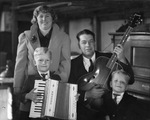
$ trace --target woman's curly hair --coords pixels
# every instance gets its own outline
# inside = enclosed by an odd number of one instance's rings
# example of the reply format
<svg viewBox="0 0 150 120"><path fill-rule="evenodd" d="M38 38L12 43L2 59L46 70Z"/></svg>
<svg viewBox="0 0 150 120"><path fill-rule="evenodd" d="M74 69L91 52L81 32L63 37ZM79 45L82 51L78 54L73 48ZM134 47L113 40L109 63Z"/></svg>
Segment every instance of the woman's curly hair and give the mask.
<svg viewBox="0 0 150 120"><path fill-rule="evenodd" d="M33 24L37 22L37 16L38 16L40 12L45 13L50 13L52 17L53 22L55 22L57 19L57 17L53 9L45 5L41 5L41 6L36 7L33 12L33 16L31 20L32 25Z"/></svg>

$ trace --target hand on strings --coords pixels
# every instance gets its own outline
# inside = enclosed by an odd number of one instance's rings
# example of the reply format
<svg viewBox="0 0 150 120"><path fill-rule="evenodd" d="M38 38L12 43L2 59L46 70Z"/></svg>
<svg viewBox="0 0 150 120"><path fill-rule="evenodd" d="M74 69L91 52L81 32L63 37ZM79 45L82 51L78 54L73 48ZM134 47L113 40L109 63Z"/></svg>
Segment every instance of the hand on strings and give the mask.
<svg viewBox="0 0 150 120"><path fill-rule="evenodd" d="M115 47L113 52L117 54L117 56L118 60L119 60L124 63L126 63L126 62L124 54L124 49L122 45L121 44L117 44L117 46Z"/></svg>
<svg viewBox="0 0 150 120"><path fill-rule="evenodd" d="M40 102L41 93L35 92L36 88L33 88L30 92L26 94L25 98L30 100L34 102L35 103Z"/></svg>
<svg viewBox="0 0 150 120"><path fill-rule="evenodd" d="M91 89L86 92L86 98L95 98L93 99L101 98L105 91L105 90L98 85L95 86Z"/></svg>

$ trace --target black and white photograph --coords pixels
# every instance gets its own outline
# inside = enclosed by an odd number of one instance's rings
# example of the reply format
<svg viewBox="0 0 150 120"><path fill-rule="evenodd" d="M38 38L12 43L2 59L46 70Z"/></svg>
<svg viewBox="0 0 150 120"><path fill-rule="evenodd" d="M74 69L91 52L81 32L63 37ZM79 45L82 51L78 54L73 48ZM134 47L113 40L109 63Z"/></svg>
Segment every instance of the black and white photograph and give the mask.
<svg viewBox="0 0 150 120"><path fill-rule="evenodd" d="M150 120L150 0L0 0L0 120Z"/></svg>

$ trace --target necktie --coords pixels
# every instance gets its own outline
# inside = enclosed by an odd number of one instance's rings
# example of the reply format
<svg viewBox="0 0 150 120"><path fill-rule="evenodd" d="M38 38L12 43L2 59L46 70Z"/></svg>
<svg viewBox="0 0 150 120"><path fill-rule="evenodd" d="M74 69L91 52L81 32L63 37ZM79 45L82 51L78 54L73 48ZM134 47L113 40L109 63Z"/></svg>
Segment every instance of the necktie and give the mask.
<svg viewBox="0 0 150 120"><path fill-rule="evenodd" d="M114 98L114 101L117 105L117 97L121 95L118 94L113 94Z"/></svg>
<svg viewBox="0 0 150 120"><path fill-rule="evenodd" d="M90 63L89 72L92 72L94 68L94 65L91 59L90 58Z"/></svg>
<svg viewBox="0 0 150 120"><path fill-rule="evenodd" d="M41 75L44 79L45 81L47 73L44 74L41 74Z"/></svg>

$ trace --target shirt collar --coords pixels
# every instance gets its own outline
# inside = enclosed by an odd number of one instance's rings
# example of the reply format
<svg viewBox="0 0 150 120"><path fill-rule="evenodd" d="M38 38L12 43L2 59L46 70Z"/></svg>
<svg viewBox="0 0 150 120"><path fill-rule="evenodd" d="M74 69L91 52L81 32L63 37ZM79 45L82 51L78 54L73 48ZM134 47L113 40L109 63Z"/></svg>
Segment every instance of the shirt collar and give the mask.
<svg viewBox="0 0 150 120"><path fill-rule="evenodd" d="M112 94L119 94L117 95L121 96L125 93L124 92L120 93L117 93L113 91Z"/></svg>
<svg viewBox="0 0 150 120"><path fill-rule="evenodd" d="M38 71L39 75L42 77L41 73L42 74L47 74L46 77L47 79L50 78L50 72L48 71L43 73L43 72Z"/></svg>
<svg viewBox="0 0 150 120"><path fill-rule="evenodd" d="M91 60L93 61L94 64L96 58L94 57L96 57L95 52L92 57L91 56ZM87 63L89 63L89 58L87 58L83 56L83 61Z"/></svg>
<svg viewBox="0 0 150 120"><path fill-rule="evenodd" d="M38 31L39 37L42 38L50 39L51 37L52 29L54 28L51 28L48 33L44 36L38 28Z"/></svg>
<svg viewBox="0 0 150 120"><path fill-rule="evenodd" d="M90 63L89 59L83 56L83 63L86 70L87 71L89 71ZM95 52L92 57L91 56L91 60L93 61L94 64L96 58L94 57L96 57Z"/></svg>
<svg viewBox="0 0 150 120"><path fill-rule="evenodd" d="M118 93L112 92L112 98L114 99L114 95L113 94L118 94L117 99L117 103L119 103L123 97L124 93L125 92L121 93Z"/></svg>

